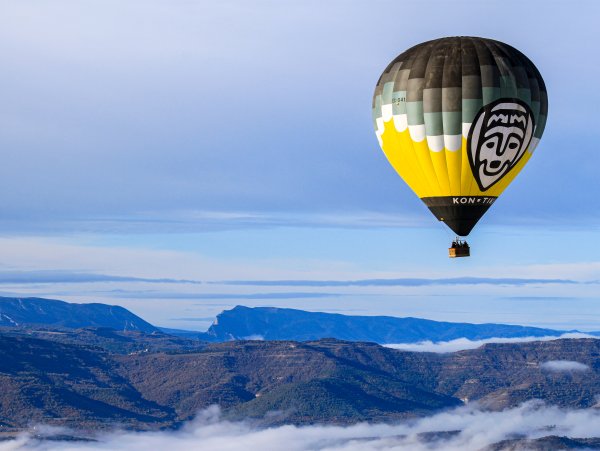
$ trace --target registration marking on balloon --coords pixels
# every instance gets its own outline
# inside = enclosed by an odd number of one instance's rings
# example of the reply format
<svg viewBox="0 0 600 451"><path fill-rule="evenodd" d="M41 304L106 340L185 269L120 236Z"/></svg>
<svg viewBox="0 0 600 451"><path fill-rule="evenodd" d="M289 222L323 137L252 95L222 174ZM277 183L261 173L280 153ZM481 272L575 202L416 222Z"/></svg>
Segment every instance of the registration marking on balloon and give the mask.
<svg viewBox="0 0 600 451"><path fill-rule="evenodd" d="M522 158L530 144L535 126L533 114L530 107L524 102L517 99L499 99L494 102L484 106L478 113L469 130L467 143L469 160L473 174L482 192L486 191L506 175Z"/></svg>
<svg viewBox="0 0 600 451"><path fill-rule="evenodd" d="M453 206L454 205L477 204L489 205L493 204L497 197L491 197L469 196L463 196L461 197L451 197Z"/></svg>

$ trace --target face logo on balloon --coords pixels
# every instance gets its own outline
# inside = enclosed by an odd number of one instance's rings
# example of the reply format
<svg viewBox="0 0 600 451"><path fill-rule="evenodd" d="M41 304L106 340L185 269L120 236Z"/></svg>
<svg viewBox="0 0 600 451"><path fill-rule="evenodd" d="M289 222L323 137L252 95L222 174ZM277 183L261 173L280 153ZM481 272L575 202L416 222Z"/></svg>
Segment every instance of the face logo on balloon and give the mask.
<svg viewBox="0 0 600 451"><path fill-rule="evenodd" d="M503 178L519 161L523 156L530 143L534 128L534 119L530 107L519 99L500 99L483 107L478 113L470 128L467 142L469 159L472 171L481 191L485 191Z"/></svg>

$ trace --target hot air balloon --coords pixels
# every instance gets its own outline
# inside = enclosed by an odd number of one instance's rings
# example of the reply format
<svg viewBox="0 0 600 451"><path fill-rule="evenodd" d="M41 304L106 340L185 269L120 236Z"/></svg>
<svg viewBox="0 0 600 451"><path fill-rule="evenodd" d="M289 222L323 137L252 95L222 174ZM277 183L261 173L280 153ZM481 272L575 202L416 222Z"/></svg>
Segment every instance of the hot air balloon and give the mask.
<svg viewBox="0 0 600 451"><path fill-rule="evenodd" d="M460 238L468 235L475 225L530 159L544 131L548 108L546 87L538 70L526 56L511 46L495 40L475 37L447 37L419 44L402 53L387 66L377 83L373 99L373 117L376 134L382 149L391 165L436 217L454 231L457 237L449 251L451 257L468 256L470 252L468 244Z"/></svg>

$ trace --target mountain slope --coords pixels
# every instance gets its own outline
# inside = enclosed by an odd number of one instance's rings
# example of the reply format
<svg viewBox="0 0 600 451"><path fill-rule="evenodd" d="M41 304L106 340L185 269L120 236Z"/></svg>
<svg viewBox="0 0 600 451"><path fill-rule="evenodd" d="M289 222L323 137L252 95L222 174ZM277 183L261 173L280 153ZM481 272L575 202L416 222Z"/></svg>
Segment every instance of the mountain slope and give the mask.
<svg viewBox="0 0 600 451"><path fill-rule="evenodd" d="M175 408L180 419L190 418L198 409L214 403L220 404L233 417L254 417L275 423L280 422L309 423L317 421L340 423L387 420L425 414L465 402L478 401L491 409L514 407L526 401L539 398L553 405L576 408L591 407L597 403L596 395L600 390L600 365L597 360L600 350L600 339L562 339L555 341L488 345L478 349L446 354L404 352L369 343L353 343L327 339L314 342L262 341L222 343L208 346L203 352L177 355L151 354L118 357L123 374L146 399ZM543 366L548 361L579 362L583 369L572 371L554 371Z"/></svg>
<svg viewBox="0 0 600 451"><path fill-rule="evenodd" d="M175 406L180 419L189 419L200 409L216 403L226 409L231 416L260 418L267 414L271 422L287 421L302 423L321 421L336 423L347 423L362 420L381 420L428 414L442 408L452 407L462 404L458 399L420 386L398 374L382 370L381 365L366 365L357 360L358 354L366 353L380 359L400 352L367 343L347 343L334 340L325 342L303 343L278 341L274 342L233 342L210 345L200 353L171 355L161 354L146 354L118 357L124 375L145 398L162 405ZM332 351L339 347L349 347L351 356L336 356Z"/></svg>
<svg viewBox="0 0 600 451"><path fill-rule="evenodd" d="M148 333L130 330L126 331L109 328L99 328L93 327L73 329L69 328L55 328L43 326L37 328L1 328L4 336L20 337L24 336L48 340L64 344L81 345L91 347L98 347L113 354L126 354L148 352L171 352L175 353L197 351L205 347L207 343L194 339L188 339L159 332Z"/></svg>
<svg viewBox="0 0 600 451"><path fill-rule="evenodd" d="M145 400L116 370L116 364L108 354L96 348L88 348L26 337L13 337L0 335L0 383L2 387L0 394L0 431L23 428L36 423L40 423L89 428L99 427L106 423L120 423L130 427L141 428L171 424L174 418L172 409Z"/></svg>
<svg viewBox="0 0 600 451"><path fill-rule="evenodd" d="M487 345L478 349L446 354L405 352L369 343L344 342L330 339L311 342L272 341L242 341L212 344L200 349L170 348L170 352L138 352L127 355L109 353L100 348L0 333L0 382L4 389L0 395L0 432L18 429L37 422L88 428L110 427L116 423L137 429L173 426L212 404L219 404L228 418L252 418L263 424L293 423L297 424L324 423L349 424L361 421L389 421L425 415L473 401L493 410L516 406L531 399L540 399L551 405L573 408L595 407L600 389L600 339L561 339L552 341ZM557 370L546 364L560 361Z"/></svg>
<svg viewBox="0 0 600 451"><path fill-rule="evenodd" d="M131 330L149 333L158 331L158 329L126 309L122 307L96 303L79 304L40 298L14 298L0 297L0 326L11 327L17 327L46 326L72 328L95 327L104 327L119 330Z"/></svg>
<svg viewBox="0 0 600 451"><path fill-rule="evenodd" d="M460 338L475 340L496 338L559 336L565 331L501 324L476 324L443 322L414 318L402 318L383 316L353 316L270 307L258 307L252 308L237 306L219 314L214 324L201 337L206 340L221 341L259 337L266 340L285 340L306 341L324 338L333 338L350 341L370 341L382 344L393 343L411 343L428 340L433 341L448 341Z"/></svg>

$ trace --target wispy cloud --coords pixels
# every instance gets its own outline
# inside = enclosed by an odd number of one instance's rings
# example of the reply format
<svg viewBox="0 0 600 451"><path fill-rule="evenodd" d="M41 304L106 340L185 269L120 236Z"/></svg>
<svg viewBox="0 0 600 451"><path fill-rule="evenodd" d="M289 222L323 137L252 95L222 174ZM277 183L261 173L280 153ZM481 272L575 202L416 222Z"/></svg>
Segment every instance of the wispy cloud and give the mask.
<svg viewBox="0 0 600 451"><path fill-rule="evenodd" d="M225 285L266 286L290 286L313 287L360 287L375 286L379 287L394 286L404 286L413 287L439 285L507 285L516 286L542 284L577 284L582 282L566 279L522 278L500 278L478 277L458 277L454 278L407 278L385 279L341 280L236 280L213 282L207 282Z"/></svg>
<svg viewBox="0 0 600 451"><path fill-rule="evenodd" d="M142 292L129 291L125 292L116 292L115 295L135 299L157 299L204 300L275 300L298 299L313 299L329 298L349 295L345 294L316 292L283 292L261 293L182 293L168 292L146 291ZM202 306L208 305L203 303Z"/></svg>
<svg viewBox="0 0 600 451"><path fill-rule="evenodd" d="M260 229L276 227L341 228L348 229L395 228L400 227L422 227L430 225L428 216L419 215L370 212L366 211L357 211L353 213L325 214L317 212L303 212L299 213L276 211L266 212L254 211L166 211L159 212L137 212L121 217L117 215L106 217L85 218L75 217L26 222L5 220L0 225L0 229L6 233L56 233L67 230L103 233L133 234L148 233L190 233L224 231L243 229Z"/></svg>
<svg viewBox="0 0 600 451"><path fill-rule="evenodd" d="M546 341L555 340L563 338L598 338L594 336L582 333L568 333L557 336L535 337L501 338L492 338L481 340L470 340L465 338L461 338L444 342L438 342L426 341L414 343L386 344L382 346L397 349L416 352L425 352L448 353L471 349L475 349L489 343L513 343L539 341Z"/></svg>
<svg viewBox="0 0 600 451"><path fill-rule="evenodd" d="M0 284L41 284L64 283L74 284L81 283L108 282L141 282L163 284L200 284L204 283L234 286L289 287L405 287L476 285L520 286L542 284L570 284L593 283L597 282L581 282L568 279L512 278L463 277L451 278L407 278L385 279L337 280L232 280L204 282L192 279L158 278L127 276L121 276L106 274L65 270L30 270L28 271L0 271ZM187 299L286 299L335 297L341 295L337 293L312 293L306 292L234 294L226 293L204 293L200 294L188 293L172 293L132 292L130 297L157 297ZM509 299L529 300L548 299L544 297L513 297ZM558 296L558 300L569 299Z"/></svg>
<svg viewBox="0 0 600 451"><path fill-rule="evenodd" d="M562 360L554 360L545 362L540 365L541 368L552 372L577 372L586 371L591 368L587 365L576 361Z"/></svg>
<svg viewBox="0 0 600 451"><path fill-rule="evenodd" d="M211 293L204 293L197 296L198 299L208 299L249 300L259 300L263 299L267 300L280 299L299 299L322 298L338 297L343 295L337 293L307 292L274 292L272 293L251 293L247 294Z"/></svg>
<svg viewBox="0 0 600 451"><path fill-rule="evenodd" d="M505 296L503 297L499 297L498 300L506 300L523 301L527 302L528 301L557 301L559 302L564 301L568 301L578 299L571 296Z"/></svg>
<svg viewBox="0 0 600 451"><path fill-rule="evenodd" d="M532 439L553 435L573 437L597 437L600 412L596 409L567 410L548 406L535 401L500 412L481 411L474 404L421 419L393 424L359 424L347 427L314 425L303 427L288 425L264 429L253 427L249 422L230 422L222 419L218 408L214 406L200 413L197 418L177 431L149 432L118 432L97 436L95 442L51 441L40 441L32 435L24 434L14 441L1 444L3 451L26 449L63 450L110 450L144 451L151 449L168 449L172 451L217 450L244 451L248 449L302 451L326 450L331 451L422 451L436 449L451 451L478 450L503 440L519 437ZM64 430L41 430L46 434L69 434Z"/></svg>
<svg viewBox="0 0 600 451"><path fill-rule="evenodd" d="M162 278L149 278L111 275L81 272L74 272L66 270L42 270L38 271L0 271L0 284L24 284L69 283L111 282L137 282L156 283L179 284L201 284L202 282L197 280Z"/></svg>

